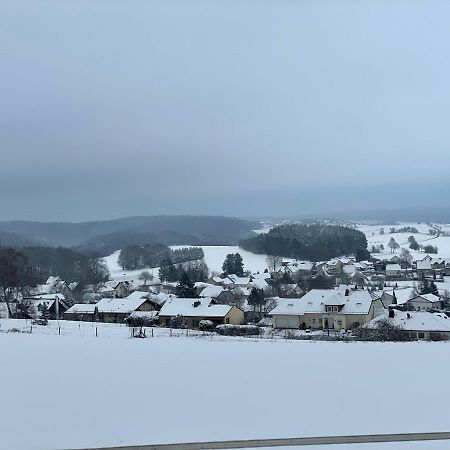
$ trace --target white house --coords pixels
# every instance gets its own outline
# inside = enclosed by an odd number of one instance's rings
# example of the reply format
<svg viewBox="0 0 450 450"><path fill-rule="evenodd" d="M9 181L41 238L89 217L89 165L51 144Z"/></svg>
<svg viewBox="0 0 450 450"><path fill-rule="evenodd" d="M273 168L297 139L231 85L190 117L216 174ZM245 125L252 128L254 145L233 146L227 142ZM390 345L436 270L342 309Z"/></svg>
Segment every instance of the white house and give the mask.
<svg viewBox="0 0 450 450"><path fill-rule="evenodd" d="M380 320L389 320L393 324L403 329L404 332L417 339L437 340L450 338L450 318L446 315L442 313L418 312L411 312L392 310L391 313L395 316L390 318L387 313L372 320L366 326L369 328L375 328Z"/></svg>
<svg viewBox="0 0 450 450"><path fill-rule="evenodd" d="M430 294L419 295L412 298L406 302L413 307L417 311L427 311L434 310L442 308L442 303L440 297L430 293Z"/></svg>
<svg viewBox="0 0 450 450"><path fill-rule="evenodd" d="M400 264L387 264L386 267L386 276L390 277L393 276L399 276L403 274L404 273L404 269L401 268Z"/></svg>
<svg viewBox="0 0 450 450"><path fill-rule="evenodd" d="M321 290L317 289L310 291L300 299L280 299L277 306L269 314L273 319L273 328L313 329L349 329L357 327L384 313L384 306L379 296L366 290L352 290L348 289L342 290L335 289Z"/></svg>

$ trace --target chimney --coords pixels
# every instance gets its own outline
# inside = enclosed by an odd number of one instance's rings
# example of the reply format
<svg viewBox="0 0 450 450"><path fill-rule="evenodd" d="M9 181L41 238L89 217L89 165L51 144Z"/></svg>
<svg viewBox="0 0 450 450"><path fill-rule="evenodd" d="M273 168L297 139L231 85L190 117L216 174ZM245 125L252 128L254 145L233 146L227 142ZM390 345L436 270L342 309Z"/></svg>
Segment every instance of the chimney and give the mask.
<svg viewBox="0 0 450 450"><path fill-rule="evenodd" d="M395 316L395 314L394 309L390 308L389 309L389 318L394 318Z"/></svg>
<svg viewBox="0 0 450 450"><path fill-rule="evenodd" d="M197 307L200 306L201 302L198 300L193 302L193 307Z"/></svg>
<svg viewBox="0 0 450 450"><path fill-rule="evenodd" d="M350 292L348 288L345 290L345 296L349 296Z"/></svg>

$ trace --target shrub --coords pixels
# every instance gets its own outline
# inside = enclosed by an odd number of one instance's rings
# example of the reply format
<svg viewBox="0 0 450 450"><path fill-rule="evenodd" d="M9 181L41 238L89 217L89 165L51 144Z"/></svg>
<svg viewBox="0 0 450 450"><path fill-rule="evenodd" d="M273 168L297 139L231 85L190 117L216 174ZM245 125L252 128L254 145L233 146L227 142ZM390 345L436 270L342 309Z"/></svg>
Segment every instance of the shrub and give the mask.
<svg viewBox="0 0 450 450"><path fill-rule="evenodd" d="M214 323L212 321L208 320L201 320L199 323L199 329L203 331L213 331L215 327Z"/></svg>
<svg viewBox="0 0 450 450"><path fill-rule="evenodd" d="M239 325L223 324L216 327L216 332L221 335L230 336L251 336L260 334L260 328L255 325Z"/></svg>
<svg viewBox="0 0 450 450"><path fill-rule="evenodd" d="M179 329L186 328L187 323L186 322L185 318L181 315L176 315L178 316L173 316L170 321L170 327L172 328Z"/></svg>

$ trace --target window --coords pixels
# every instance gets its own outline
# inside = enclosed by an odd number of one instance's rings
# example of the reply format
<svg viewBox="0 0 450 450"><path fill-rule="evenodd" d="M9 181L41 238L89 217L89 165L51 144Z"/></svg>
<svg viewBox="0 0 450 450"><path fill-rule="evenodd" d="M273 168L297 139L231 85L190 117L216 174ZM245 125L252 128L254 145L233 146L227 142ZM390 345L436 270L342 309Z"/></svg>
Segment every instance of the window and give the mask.
<svg viewBox="0 0 450 450"><path fill-rule="evenodd" d="M326 309L327 312L332 312L332 306L327 306Z"/></svg>
<svg viewBox="0 0 450 450"><path fill-rule="evenodd" d="M226 318L226 323L229 324L230 323L230 319L228 318Z"/></svg>
<svg viewBox="0 0 450 450"><path fill-rule="evenodd" d="M338 306L333 306L333 312L338 312L339 310Z"/></svg>

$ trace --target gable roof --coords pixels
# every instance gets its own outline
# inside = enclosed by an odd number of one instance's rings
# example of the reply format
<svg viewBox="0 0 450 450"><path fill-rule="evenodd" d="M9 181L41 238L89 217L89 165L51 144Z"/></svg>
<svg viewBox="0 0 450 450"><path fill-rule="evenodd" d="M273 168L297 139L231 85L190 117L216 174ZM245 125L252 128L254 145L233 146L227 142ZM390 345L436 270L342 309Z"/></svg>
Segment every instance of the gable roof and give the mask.
<svg viewBox="0 0 450 450"><path fill-rule="evenodd" d="M378 297L366 290L350 291L348 296L345 295L345 290L331 289L313 289L299 299L280 299L278 305L268 314L275 315L302 315L310 313L326 313L326 306L336 305L344 305L337 314L368 314L373 301Z"/></svg>
<svg viewBox="0 0 450 450"><path fill-rule="evenodd" d="M225 290L222 286L216 285L208 285L201 291L200 296L203 297L212 297L214 298L219 296Z"/></svg>
<svg viewBox="0 0 450 450"><path fill-rule="evenodd" d="M104 298L96 304L99 312L108 313L130 313L134 311L140 307L144 303L149 299L149 293L145 292L136 291L124 298Z"/></svg>
<svg viewBox="0 0 450 450"><path fill-rule="evenodd" d="M94 314L95 310L96 304L75 304L64 313L68 314Z"/></svg>
<svg viewBox="0 0 450 450"><path fill-rule="evenodd" d="M374 319L365 325L369 328L375 328L380 320L388 320L407 331L425 331L446 332L450 332L450 319L444 313L417 312L407 312L395 310L394 313L394 318L389 318L387 313Z"/></svg>
<svg viewBox="0 0 450 450"><path fill-rule="evenodd" d="M214 304L211 298L172 298L166 302L159 312L159 316L172 316L181 315L185 317L225 317L234 306L228 305L224 305Z"/></svg>

